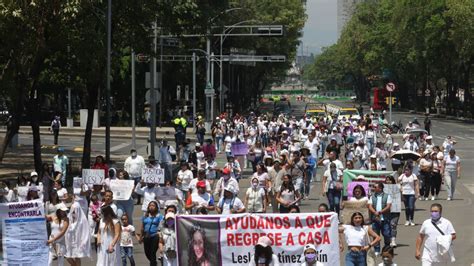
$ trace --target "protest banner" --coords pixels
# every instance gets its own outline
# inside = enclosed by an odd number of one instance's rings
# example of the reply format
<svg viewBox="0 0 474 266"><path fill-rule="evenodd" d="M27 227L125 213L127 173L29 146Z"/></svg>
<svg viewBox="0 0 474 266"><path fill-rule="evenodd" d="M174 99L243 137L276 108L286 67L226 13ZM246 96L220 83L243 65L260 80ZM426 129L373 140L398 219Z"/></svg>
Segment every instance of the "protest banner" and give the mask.
<svg viewBox="0 0 474 266"><path fill-rule="evenodd" d="M176 192L174 187L158 187L156 197L160 200L164 201L171 200L176 200Z"/></svg>
<svg viewBox="0 0 474 266"><path fill-rule="evenodd" d="M164 169L158 168L146 168L142 170L142 180L146 183L160 184L164 184Z"/></svg>
<svg viewBox="0 0 474 266"><path fill-rule="evenodd" d="M2 228L1 232L3 248L3 261L0 261L0 265L48 265L48 254L49 248L46 244L47 238L47 232L43 201L27 201L23 202L4 203L0 204L0 217Z"/></svg>
<svg viewBox="0 0 474 266"><path fill-rule="evenodd" d="M113 199L116 200L128 200L130 197L133 191L134 187L134 180L127 180L113 179L115 180L110 180L110 184L109 185L110 189L113 193Z"/></svg>
<svg viewBox="0 0 474 266"><path fill-rule="evenodd" d="M393 175L396 173L393 171L380 171L358 170L354 170L346 169L343 173L343 196L348 196L347 190L348 186L348 184L352 182L353 181L368 182L370 187L373 183L384 182L386 177L386 176ZM358 176L363 176L363 178L359 179Z"/></svg>
<svg viewBox="0 0 474 266"><path fill-rule="evenodd" d="M337 213L332 213L266 214L248 214L250 213L227 215L208 215L204 217L196 215L178 215L176 221L176 228L179 265L196 265L197 256L203 258L208 265L249 265L252 256L259 237L266 236L271 239L273 252L278 258L280 265L299 265L304 262L303 251L305 245L311 243L317 247L317 260L327 265L340 265L338 226ZM194 241L202 243L202 256L194 248Z"/></svg>
<svg viewBox="0 0 474 266"><path fill-rule="evenodd" d="M351 224L351 218L353 213L356 212L361 212L364 217L364 222L365 224L369 224L370 222L369 209L367 208L367 204L368 200L363 200L361 201L344 201L344 209L342 209L341 216L341 220L343 224Z"/></svg>
<svg viewBox="0 0 474 266"><path fill-rule="evenodd" d="M104 181L105 177L105 170L101 169L82 169L82 177L85 184L91 184L98 185L102 185Z"/></svg>
<svg viewBox="0 0 474 266"><path fill-rule="evenodd" d="M401 211L401 195L400 184L385 184L384 187L384 192L390 195L392 199L391 212L394 213L400 213Z"/></svg>
<svg viewBox="0 0 474 266"><path fill-rule="evenodd" d="M231 143L231 151L232 155L237 156L243 155L247 155L248 153L248 147L247 143L243 142L233 142L235 143Z"/></svg>
<svg viewBox="0 0 474 266"><path fill-rule="evenodd" d="M368 196L370 191L369 190L369 183L367 182L353 181L349 183L347 189L347 193L348 199L352 198L353 196L353 190L357 185L361 185L363 187L366 194L366 196Z"/></svg>

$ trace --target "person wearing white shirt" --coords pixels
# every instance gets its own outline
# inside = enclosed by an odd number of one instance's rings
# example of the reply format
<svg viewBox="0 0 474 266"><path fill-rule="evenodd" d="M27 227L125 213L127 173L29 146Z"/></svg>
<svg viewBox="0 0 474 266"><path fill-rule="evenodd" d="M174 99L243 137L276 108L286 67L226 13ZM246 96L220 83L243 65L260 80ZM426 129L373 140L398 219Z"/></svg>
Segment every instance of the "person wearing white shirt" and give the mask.
<svg viewBox="0 0 474 266"><path fill-rule="evenodd" d="M419 232L416 242L416 249L415 258L422 261L422 266L430 266L447 265L453 263L455 260L452 250L452 243L456 238L456 233L451 222L442 216L442 205L436 203L431 205L430 212L431 210L431 218L424 221ZM442 254L439 249L446 251Z"/></svg>
<svg viewBox="0 0 474 266"><path fill-rule="evenodd" d="M217 198L218 197L222 197L224 192L224 188L232 186L235 190L235 194L239 194L239 185L236 179L232 177L231 178L231 173L230 169L226 168L225 167L222 171L222 175L218 181L217 181L214 192L214 196Z"/></svg>
<svg viewBox="0 0 474 266"><path fill-rule="evenodd" d="M443 166L442 168L444 173L444 177L448 194L448 196L447 200L451 200L453 198L455 190L457 179L461 178L460 177L461 165L460 157L456 156L456 151L453 149L451 149L448 155L444 157L443 162Z"/></svg>
<svg viewBox="0 0 474 266"><path fill-rule="evenodd" d="M417 152L419 148L418 145L415 140L413 136L410 136L407 142L406 141L402 148L402 149L411 150L409 151Z"/></svg>
<svg viewBox="0 0 474 266"><path fill-rule="evenodd" d="M406 221L405 226L415 226L414 221L413 223L415 206L415 201L419 196L419 184L417 176L413 174L412 170L412 166L408 165L404 170L404 173L398 177L398 180L401 185L401 191L402 199L404 203L405 207Z"/></svg>
<svg viewBox="0 0 474 266"><path fill-rule="evenodd" d="M185 196L188 193L191 180L194 178L193 174L191 170L189 170L189 166L187 162L181 162L180 167L181 168L178 172L177 175L176 184L177 188L181 190Z"/></svg>
<svg viewBox="0 0 474 266"><path fill-rule="evenodd" d="M357 159L359 160L360 168L362 168L365 164L366 160L369 159L370 155L370 152L368 148L362 140L360 140L354 154Z"/></svg>
<svg viewBox="0 0 474 266"><path fill-rule="evenodd" d="M136 150L132 148L130 152L131 156L130 156L126 159L124 164L124 168L132 179L134 180L136 185L140 180L142 174L142 170L146 167L144 159L142 156L138 155Z"/></svg>
<svg viewBox="0 0 474 266"><path fill-rule="evenodd" d="M235 189L231 186L227 186L229 187L224 188L224 194L219 201L216 207L216 211L220 214L229 214L242 213L246 211L245 206L244 206L242 201L237 197L235 193Z"/></svg>
<svg viewBox="0 0 474 266"><path fill-rule="evenodd" d="M157 200L157 195L159 194L158 189L160 188L156 187L156 184L150 183L146 183L142 181L135 187L135 193L139 194L139 195L143 196L143 201L141 209L145 215L147 211L148 205L151 201Z"/></svg>
<svg viewBox="0 0 474 266"><path fill-rule="evenodd" d="M317 251L316 247L312 244L306 244L303 251L304 261L301 265L302 266L324 266L324 263L317 261Z"/></svg>
<svg viewBox="0 0 474 266"><path fill-rule="evenodd" d="M197 193L197 183L202 180L203 181L205 182L206 186L206 192L211 192L211 188L210 184L208 180L206 180L206 170L204 169L199 169L197 178L192 179L189 185L189 192L190 194Z"/></svg>

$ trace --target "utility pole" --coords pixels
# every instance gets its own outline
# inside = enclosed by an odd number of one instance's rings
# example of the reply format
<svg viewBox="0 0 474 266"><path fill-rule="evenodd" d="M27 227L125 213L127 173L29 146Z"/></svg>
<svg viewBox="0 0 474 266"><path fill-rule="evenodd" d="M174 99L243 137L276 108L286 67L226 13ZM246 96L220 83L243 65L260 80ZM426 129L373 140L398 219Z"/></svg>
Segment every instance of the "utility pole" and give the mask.
<svg viewBox="0 0 474 266"><path fill-rule="evenodd" d="M150 89L150 100L151 116L150 139L151 148L149 153L154 156L155 155L156 133L156 89L155 91L157 65L156 61L157 43L157 26L155 21L153 26L154 32L154 51L153 58L151 61L150 80L151 84Z"/></svg>
<svg viewBox="0 0 474 266"><path fill-rule="evenodd" d="M111 72L111 26L112 4L112 0L108 0L107 23L107 69L106 73L107 77L106 92L106 119L105 142L105 148L106 162L110 163L110 141L111 111L110 101L111 93L111 76L110 78Z"/></svg>
<svg viewBox="0 0 474 266"><path fill-rule="evenodd" d="M209 86L210 82L210 59L211 61L210 54L211 47L210 32L210 28L207 29L206 40L206 55L207 59L206 72L206 88ZM206 103L205 118L206 130L210 131L210 126L212 119L210 112L211 114L211 106L212 96L208 95L206 95Z"/></svg>
<svg viewBox="0 0 474 266"><path fill-rule="evenodd" d="M193 79L192 77L193 83L193 121L193 128L197 127L196 126L196 55L193 51L192 57L193 73Z"/></svg>
<svg viewBox="0 0 474 266"><path fill-rule="evenodd" d="M132 148L136 150L136 101L135 96L136 98L135 91L135 53L133 49L132 48L131 57L131 91L132 97L131 95L132 101L132 107L131 105L132 111Z"/></svg>
<svg viewBox="0 0 474 266"><path fill-rule="evenodd" d="M71 95L71 62L70 51L70 47L68 44L67 48L68 62L68 111L67 126L68 128L72 128L73 127L73 123L71 106L72 102Z"/></svg>
<svg viewBox="0 0 474 266"><path fill-rule="evenodd" d="M162 121L161 120L163 116L162 112L163 98L163 59L162 61L163 53L163 38L160 37L160 65L159 80L159 85L158 83L159 88L159 92L160 98L159 96L160 101L159 108L158 124L161 129L162 125ZM160 28L160 32L161 32L160 36L162 35L162 28Z"/></svg>

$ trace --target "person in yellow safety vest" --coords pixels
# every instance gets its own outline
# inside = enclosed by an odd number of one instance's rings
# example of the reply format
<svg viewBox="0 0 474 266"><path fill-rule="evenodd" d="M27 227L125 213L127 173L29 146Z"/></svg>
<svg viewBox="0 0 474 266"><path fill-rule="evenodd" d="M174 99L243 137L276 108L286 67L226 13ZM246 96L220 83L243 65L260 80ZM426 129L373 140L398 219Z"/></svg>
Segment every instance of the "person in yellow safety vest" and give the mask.
<svg viewBox="0 0 474 266"><path fill-rule="evenodd" d="M179 124L180 126L181 120L181 119L177 117L173 120L173 123L176 128Z"/></svg>
<svg viewBox="0 0 474 266"><path fill-rule="evenodd" d="M185 127L186 129L187 123L187 122L186 118L182 117L180 118L180 122L184 129Z"/></svg>

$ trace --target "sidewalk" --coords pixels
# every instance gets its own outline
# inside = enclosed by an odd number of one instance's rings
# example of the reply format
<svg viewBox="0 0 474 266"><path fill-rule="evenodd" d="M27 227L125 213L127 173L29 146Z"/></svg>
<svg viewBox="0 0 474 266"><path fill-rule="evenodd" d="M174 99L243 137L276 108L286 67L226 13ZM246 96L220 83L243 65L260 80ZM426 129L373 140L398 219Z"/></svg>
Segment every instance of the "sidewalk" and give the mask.
<svg viewBox="0 0 474 266"><path fill-rule="evenodd" d="M132 127L110 127L110 134L111 138L118 139L132 139ZM156 127L156 135L157 139L165 139L169 141L173 141L174 139L175 129L171 127ZM77 127L70 128L62 127L60 131L60 136L84 136L85 128ZM136 127L136 134L135 132L136 139L148 139L150 130L148 127ZM100 127L92 129L92 137L105 137L105 127ZM196 141L197 139L194 133L194 129L188 127L186 130L186 137L192 141ZM33 134L30 126L21 126L19 130L19 134L29 135ZM49 131L49 126L40 126L40 135L49 135L53 134ZM4 133L6 132L6 128L0 128L0 134ZM210 133L205 135L209 137Z"/></svg>

